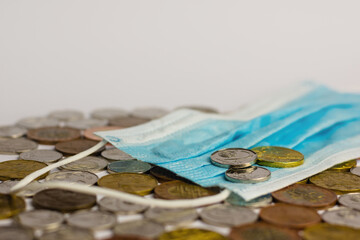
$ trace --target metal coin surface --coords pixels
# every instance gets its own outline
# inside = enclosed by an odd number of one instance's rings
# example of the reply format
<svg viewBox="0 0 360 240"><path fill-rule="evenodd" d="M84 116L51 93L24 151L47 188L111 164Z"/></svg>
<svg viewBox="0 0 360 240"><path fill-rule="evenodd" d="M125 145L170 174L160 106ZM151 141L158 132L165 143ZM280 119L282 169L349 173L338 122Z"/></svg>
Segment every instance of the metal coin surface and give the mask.
<svg viewBox="0 0 360 240"><path fill-rule="evenodd" d="M162 234L165 230L163 225L158 223L146 220L135 220L137 221L126 222L119 224L117 224L114 228L114 234L118 236L127 235L139 236L142 237L155 238Z"/></svg>
<svg viewBox="0 0 360 240"><path fill-rule="evenodd" d="M16 179L22 179L31 173L43 168L47 166L47 164L41 162L29 160L12 160L8 161L0 162L0 180L5 181L5 180ZM47 173L37 178L40 179L44 178L47 174Z"/></svg>
<svg viewBox="0 0 360 240"><path fill-rule="evenodd" d="M285 227L300 229L320 222L321 218L318 214L315 209L299 206L280 203L274 205L263 208L260 211L260 218L268 223Z"/></svg>
<svg viewBox="0 0 360 240"><path fill-rule="evenodd" d="M27 130L25 128L17 126L0 126L0 138L18 138L24 136L27 132Z"/></svg>
<svg viewBox="0 0 360 240"><path fill-rule="evenodd" d="M199 111L205 113L216 113L220 112L212 107L206 106L202 106L192 105L190 106L182 106L177 109L184 109L182 108L189 109Z"/></svg>
<svg viewBox="0 0 360 240"><path fill-rule="evenodd" d="M359 191L360 189L360 176L357 176L349 172L341 172L329 171L325 171L310 178L310 182L320 187L326 188L328 189L346 192L352 192Z"/></svg>
<svg viewBox="0 0 360 240"><path fill-rule="evenodd" d="M38 192L45 189L46 188L39 188L38 186L34 187L34 184L33 186L31 182L30 184L26 186L27 187L23 189L16 193L17 196L24 197L31 197ZM0 183L0 193L5 194L9 194L12 192L10 191L12 187L19 183L19 180L13 180L15 181L9 180L8 180Z"/></svg>
<svg viewBox="0 0 360 240"><path fill-rule="evenodd" d="M144 107L140 108L137 108L132 111L130 115L134 117L146 119L154 119L159 118L167 114L168 112L167 110L155 107L149 107L145 108Z"/></svg>
<svg viewBox="0 0 360 240"><path fill-rule="evenodd" d="M160 236L159 236L158 240L226 240L227 238L216 232L211 231L209 230L193 228L189 228L191 229L178 229L168 232L164 233Z"/></svg>
<svg viewBox="0 0 360 240"><path fill-rule="evenodd" d="M98 181L98 178L96 174L90 172L80 171L62 171L58 172L54 172L48 175L45 179L45 181L49 182L50 181L61 181L69 183L76 183L88 185L88 186L93 185Z"/></svg>
<svg viewBox="0 0 360 240"><path fill-rule="evenodd" d="M124 128L126 128L136 126L145 123L149 121L149 119L140 118L134 117L128 116L130 117L119 117L113 118L109 120L109 125L114 126L118 126Z"/></svg>
<svg viewBox="0 0 360 240"><path fill-rule="evenodd" d="M272 198L271 194L265 195L254 199L249 201L245 201L243 198L236 194L232 192L229 197L224 201L232 205L240 206L257 208L260 207L264 207L270 205L272 202Z"/></svg>
<svg viewBox="0 0 360 240"><path fill-rule="evenodd" d="M261 147L256 147L252 149L257 155L258 159L257 164L271 167L284 168L291 167L295 167L300 165L304 163L304 158L303 154L297 151L288 148L272 146L263 146Z"/></svg>
<svg viewBox="0 0 360 240"><path fill-rule="evenodd" d="M94 132L106 131L115 130L121 129L121 127L113 126L104 126L100 127L95 127L86 129L83 134L86 139L97 141L101 141L103 139L100 137L95 135Z"/></svg>
<svg viewBox="0 0 360 240"><path fill-rule="evenodd" d="M355 168L351 168L350 171L351 173L355 175L360 176L360 167L353 167Z"/></svg>
<svg viewBox="0 0 360 240"><path fill-rule="evenodd" d="M97 211L89 211L85 210L83 211L79 211L72 214L67 218L67 224L74 227L89 229L94 231L99 230L103 230L111 228L115 225L117 220L116 219L115 215L109 213Z"/></svg>
<svg viewBox="0 0 360 240"><path fill-rule="evenodd" d="M167 182L163 183L155 188L154 191L157 197L164 199L193 199L208 196L214 195L216 193L215 192L199 186L182 182L183 181L169 181L171 182Z"/></svg>
<svg viewBox="0 0 360 240"><path fill-rule="evenodd" d="M61 168L72 171L80 171L97 172L101 171L108 165L108 161L100 157L88 156L86 157L76 161L62 166Z"/></svg>
<svg viewBox="0 0 360 240"><path fill-rule="evenodd" d="M359 229L360 227L360 211L345 207L340 207L342 208L333 209L325 211L321 216L324 222L331 224L338 225L346 226Z"/></svg>
<svg viewBox="0 0 360 240"><path fill-rule="evenodd" d="M154 208L150 208L144 213L144 217L150 220L166 225L180 225L189 224L196 220L198 216L196 209L176 209Z"/></svg>
<svg viewBox="0 0 360 240"><path fill-rule="evenodd" d="M59 120L60 121L72 121L79 120L84 118L84 116L82 112L75 110L56 110L58 111L54 111L49 114L48 117Z"/></svg>
<svg viewBox="0 0 360 240"><path fill-rule="evenodd" d="M109 160L115 161L130 160L134 160L135 158L128 154L116 148L110 148L112 149L107 149L101 152L101 155L105 158Z"/></svg>
<svg viewBox="0 0 360 240"><path fill-rule="evenodd" d="M332 171L347 171L352 168L356 166L357 164L357 160L355 159L353 160L347 161L336 165L332 167L329 169L327 170Z"/></svg>
<svg viewBox="0 0 360 240"><path fill-rule="evenodd" d="M122 235L120 236L114 236L110 238L104 239L107 240L152 240L149 238L143 237L131 235Z"/></svg>
<svg viewBox="0 0 360 240"><path fill-rule="evenodd" d="M70 121L65 123L65 126L70 127L76 129L83 130L95 127L99 127L106 126L108 122L107 120L93 119L82 119L80 120Z"/></svg>
<svg viewBox="0 0 360 240"><path fill-rule="evenodd" d="M338 200L341 205L354 209L359 210L360 212L360 193L350 193L352 194L348 194L340 196Z"/></svg>
<svg viewBox="0 0 360 240"><path fill-rule="evenodd" d="M229 236L231 240L287 240L301 240L300 236L298 235L296 231L289 229L261 222L251 224L232 228Z"/></svg>
<svg viewBox="0 0 360 240"><path fill-rule="evenodd" d="M81 137L81 133L80 130L75 129L66 127L42 127L44 128L40 128L32 129L28 130L27 137L43 144L55 144L59 142L64 142L73 140L77 139Z"/></svg>
<svg viewBox="0 0 360 240"><path fill-rule="evenodd" d="M44 127L55 127L59 125L59 121L58 120L45 117L31 117L27 118L24 118L20 120L15 124L22 127L23 127L27 129L41 128Z"/></svg>
<svg viewBox="0 0 360 240"><path fill-rule="evenodd" d="M108 172L111 173L121 173L125 172L134 173L144 173L150 170L152 166L146 162L130 160L128 161L118 161L110 163L107 167Z"/></svg>
<svg viewBox="0 0 360 240"><path fill-rule="evenodd" d="M255 164L257 157L256 153L250 150L241 148L228 148L226 149L219 150L211 154L211 162L215 165L219 166L220 167L228 168L231 166L236 166L244 168L252 165Z"/></svg>
<svg viewBox="0 0 360 240"><path fill-rule="evenodd" d="M26 227L36 229L53 230L59 228L64 220L64 218L63 214L58 212L54 211L39 209L40 210L35 210L23 212L18 215L17 218L20 224Z"/></svg>
<svg viewBox="0 0 360 240"><path fill-rule="evenodd" d="M18 138L16 139L9 139L0 141L0 154L17 154L35 149L36 149L38 145L33 141L26 139L22 138Z"/></svg>
<svg viewBox="0 0 360 240"><path fill-rule="evenodd" d="M136 214L144 211L148 208L146 205L142 205L129 202L126 202L116 198L105 197L98 201L98 204L101 210L106 211L112 212L121 215L125 215Z"/></svg>
<svg viewBox="0 0 360 240"><path fill-rule="evenodd" d="M125 192L139 195L143 196L149 194L158 184L157 180L153 177L149 175L136 173L118 173L114 174L106 175L98 180L98 185L104 187L113 189Z"/></svg>
<svg viewBox="0 0 360 240"><path fill-rule="evenodd" d="M98 142L90 140L84 139L76 139L78 140L74 140L65 142L60 142L55 145L55 149L60 152L61 152L66 155L74 155L86 150L96 145ZM95 152L95 153L99 152L103 150L103 148L100 149Z"/></svg>
<svg viewBox="0 0 360 240"><path fill-rule="evenodd" d="M169 181L178 180L182 179L182 177L171 171L167 169L157 166L153 166L150 170L150 174L156 177L160 182L164 182Z"/></svg>
<svg viewBox="0 0 360 240"><path fill-rule="evenodd" d="M230 181L240 183L255 183L265 181L269 179L271 175L271 173L268 169L260 167L252 167L254 170L250 172L243 172L243 169L239 169L235 167L230 167L225 173L225 178Z"/></svg>
<svg viewBox="0 0 360 240"><path fill-rule="evenodd" d="M59 230L50 232L46 232L38 239L41 240L94 240L93 233L90 231L86 229L76 228L63 225Z"/></svg>
<svg viewBox="0 0 360 240"><path fill-rule="evenodd" d="M340 240L344 239L349 240L358 240L360 235L360 231L359 229L355 229L348 227L335 225L324 223L320 223L306 228L303 233L303 238L306 240Z"/></svg>
<svg viewBox="0 0 360 240"><path fill-rule="evenodd" d="M25 201L21 198L17 196L5 194L0 194L0 219L4 219L9 218L25 210L26 204L25 206Z"/></svg>
<svg viewBox="0 0 360 240"><path fill-rule="evenodd" d="M256 213L249 209L245 207L217 204L218 205L213 205L205 208L200 212L200 216L203 221L208 224L223 227L231 227L243 225L252 223L257 221L258 217Z"/></svg>
<svg viewBox="0 0 360 240"><path fill-rule="evenodd" d="M33 150L26 152L20 154L19 159L26 160L30 160L42 162L47 163L51 163L60 160L63 156L62 154L56 151L52 150L40 150L37 149Z"/></svg>
<svg viewBox="0 0 360 240"><path fill-rule="evenodd" d="M113 118L120 117L124 117L128 116L128 112L122 109L116 108L100 108L102 109L97 109L95 110L90 114L92 118L109 120Z"/></svg>
<svg viewBox="0 0 360 240"><path fill-rule="evenodd" d="M3 240L33 240L34 236L33 237L33 232L29 229L17 226L0 226L0 239Z"/></svg>
<svg viewBox="0 0 360 240"><path fill-rule="evenodd" d="M334 205L337 201L337 195L333 191L318 187L314 185L306 184L295 184L272 193L272 196L277 200L286 203L303 206L316 208L317 209L321 209L329 207Z"/></svg>
<svg viewBox="0 0 360 240"><path fill-rule="evenodd" d="M82 209L91 208L96 202L96 198L95 196L69 191L57 189L46 189L35 194L33 198L33 203L36 207L40 208L51 209L63 212L67 212L74 211Z"/></svg>

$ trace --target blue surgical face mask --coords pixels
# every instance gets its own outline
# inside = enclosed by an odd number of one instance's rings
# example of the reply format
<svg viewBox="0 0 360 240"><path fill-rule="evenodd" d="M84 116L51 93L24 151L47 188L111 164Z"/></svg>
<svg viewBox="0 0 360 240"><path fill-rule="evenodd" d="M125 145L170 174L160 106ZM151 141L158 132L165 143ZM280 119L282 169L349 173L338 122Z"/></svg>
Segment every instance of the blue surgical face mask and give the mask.
<svg viewBox="0 0 360 240"><path fill-rule="evenodd" d="M360 156L360 95L340 93L331 90L324 87L311 84L305 84L266 100L226 115L206 114L189 110L179 110L162 118L135 128L97 133L102 137L120 149L141 160L162 166L203 186L219 186L228 188L248 200L276 190L315 174L341 162ZM306 158L304 164L295 168L268 168L272 173L271 179L265 182L254 184L247 184L233 183L225 180L224 175L225 169L212 165L210 161L210 154L219 149L232 147L249 148L266 145L279 146L291 148L302 152Z"/></svg>

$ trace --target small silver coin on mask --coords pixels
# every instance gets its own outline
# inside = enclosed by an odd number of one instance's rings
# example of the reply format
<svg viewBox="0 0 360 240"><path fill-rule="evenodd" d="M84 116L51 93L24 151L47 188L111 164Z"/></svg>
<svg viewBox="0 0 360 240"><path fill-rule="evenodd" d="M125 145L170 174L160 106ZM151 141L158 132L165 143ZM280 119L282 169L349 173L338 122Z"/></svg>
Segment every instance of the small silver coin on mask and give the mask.
<svg viewBox="0 0 360 240"><path fill-rule="evenodd" d="M254 167L251 168L253 168L251 172L243 172L243 169L239 169L239 171L236 167L232 167L228 169L225 173L225 178L230 181L240 183L255 183L265 181L269 179L271 175L271 172L265 168L252 166Z"/></svg>
<svg viewBox="0 0 360 240"><path fill-rule="evenodd" d="M236 166L244 168L252 165L256 163L257 157L256 153L250 150L241 148L229 148L225 149L219 150L211 154L211 162L215 165L221 167L228 168L231 166Z"/></svg>

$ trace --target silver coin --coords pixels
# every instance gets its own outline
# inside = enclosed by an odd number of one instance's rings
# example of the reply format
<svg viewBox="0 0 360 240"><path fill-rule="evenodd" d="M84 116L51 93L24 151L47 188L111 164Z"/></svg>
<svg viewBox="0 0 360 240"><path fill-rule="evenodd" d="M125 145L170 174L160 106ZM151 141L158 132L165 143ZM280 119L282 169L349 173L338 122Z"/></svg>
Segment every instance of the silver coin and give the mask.
<svg viewBox="0 0 360 240"><path fill-rule="evenodd" d="M140 118L149 119L154 119L159 118L167 114L168 112L169 111L160 108L152 107L149 107L145 108L138 108L134 109L131 113L132 116Z"/></svg>
<svg viewBox="0 0 360 240"><path fill-rule="evenodd" d="M114 231L115 235L133 235L142 237L155 238L162 234L165 230L163 225L152 221L144 220L138 220L136 221L126 222L119 224L115 225Z"/></svg>
<svg viewBox="0 0 360 240"><path fill-rule="evenodd" d="M79 119L81 120L70 121L65 123L65 126L77 129L83 130L91 128L98 127L106 126L108 123L108 121L103 119Z"/></svg>
<svg viewBox="0 0 360 240"><path fill-rule="evenodd" d="M0 226L0 239L3 240L32 240L34 236L33 235L32 231L30 229L21 227L19 226Z"/></svg>
<svg viewBox="0 0 360 240"><path fill-rule="evenodd" d="M121 215L125 215L136 214L145 211L148 207L144 205L137 204L123 201L119 199L107 197L105 197L98 201L99 208L103 211L107 211L115 213Z"/></svg>
<svg viewBox="0 0 360 240"><path fill-rule="evenodd" d="M356 175L359 176L360 176L360 167L353 167L355 168L351 168L350 171L351 173Z"/></svg>
<svg viewBox="0 0 360 240"><path fill-rule="evenodd" d="M79 120L84 118L84 116L82 112L74 110L57 110L59 111L54 111L49 114L48 117L51 118L56 119L60 121L74 121Z"/></svg>
<svg viewBox="0 0 360 240"><path fill-rule="evenodd" d="M115 161L124 160L134 160L135 158L128 154L116 148L110 148L112 149L108 149L101 152L101 155L105 158L109 160Z"/></svg>
<svg viewBox="0 0 360 240"><path fill-rule="evenodd" d="M198 216L196 209L176 209L154 208L150 208L144 213L144 217L150 220L166 225L180 225L189 224L196 220Z"/></svg>
<svg viewBox="0 0 360 240"><path fill-rule="evenodd" d="M321 216L324 222L331 224L337 225L341 225L350 227L355 228L360 228L360 211L349 208L343 207L339 208L325 211Z"/></svg>
<svg viewBox="0 0 360 240"><path fill-rule="evenodd" d="M47 163L55 162L63 157L62 153L52 150L30 150L32 151L25 152L20 154L19 159L28 160L32 160Z"/></svg>
<svg viewBox="0 0 360 240"><path fill-rule="evenodd" d="M120 173L124 172L133 173L144 173L150 170L153 167L149 164L144 162L133 160L129 160L127 161L119 161L113 162L108 165L107 169L109 173Z"/></svg>
<svg viewBox="0 0 360 240"><path fill-rule="evenodd" d="M252 165L256 162L257 158L257 157L256 153L252 151L247 149L237 148L229 148L225 149L219 150L211 154L211 162L215 165L216 165L220 167L228 168L231 166L236 166L244 168Z"/></svg>
<svg viewBox="0 0 360 240"><path fill-rule="evenodd" d="M232 167L225 172L225 178L230 181L240 183L255 183L265 181L269 179L271 175L271 173L268 169L260 167L252 167L255 168L254 171L250 172L245 172L237 171L237 170L236 166L235 168Z"/></svg>
<svg viewBox="0 0 360 240"><path fill-rule="evenodd" d="M241 197L239 195L232 192L229 197L224 201L227 203L233 205L240 206L257 208L259 207L263 207L267 206L271 204L273 199L272 198L271 194L265 195L254 199L249 201L246 201Z"/></svg>
<svg viewBox="0 0 360 240"><path fill-rule="evenodd" d="M113 118L120 117L124 117L128 116L128 112L124 110L116 108L103 108L101 109L97 109L95 110L90 114L92 118L109 120Z"/></svg>
<svg viewBox="0 0 360 240"><path fill-rule="evenodd" d="M55 127L60 125L58 124L60 124L58 120L45 117L30 117L28 118L24 118L20 120L15 124L22 127L23 127L27 129L31 129L45 127Z"/></svg>
<svg viewBox="0 0 360 240"><path fill-rule="evenodd" d="M210 206L205 208L200 212L200 216L202 220L206 223L217 226L226 227L230 227L242 225L252 223L257 221L258 217L256 213L249 209L245 207L241 207L228 205L217 204L217 205Z"/></svg>
<svg viewBox="0 0 360 240"><path fill-rule="evenodd" d="M23 212L18 215L17 218L21 225L35 229L53 230L59 228L64 220L64 218L63 214L55 211L46 210L42 209L38 209L40 210L35 210Z"/></svg>
<svg viewBox="0 0 360 240"><path fill-rule="evenodd" d="M98 172L102 170L108 165L108 161L100 157L89 156L87 157L86 157L76 161L62 166L61 168L72 171L83 171L94 172Z"/></svg>
<svg viewBox="0 0 360 240"><path fill-rule="evenodd" d="M0 141L0 154L16 154L32 150L36 149L38 145L36 142L27 139L21 138L17 138L15 139L9 139Z"/></svg>
<svg viewBox="0 0 360 240"><path fill-rule="evenodd" d="M84 211L79 211L70 215L67 219L67 224L74 227L89 229L94 231L99 230L103 230L111 228L115 225L117 220L115 215L108 213L99 211L95 211L83 210Z"/></svg>
<svg viewBox="0 0 360 240"><path fill-rule="evenodd" d="M91 231L84 229L66 226L67 225L62 225L60 229L54 232L46 232L38 239L41 240L94 240L94 237Z"/></svg>
<svg viewBox="0 0 360 240"><path fill-rule="evenodd" d="M94 184L98 181L98 177L94 174L89 172L81 171L62 171L58 172L54 172L48 175L45 179L45 181L62 181L70 183L79 183L84 184L89 186Z"/></svg>
<svg viewBox="0 0 360 240"><path fill-rule="evenodd" d="M38 192L47 188L43 187L40 187L31 183L26 186L27 187L16 193L17 196L24 197L31 197L35 195ZM1 182L0 185L0 193L3 194L10 194L10 189L18 183L19 183L19 180L6 180L8 181Z"/></svg>
<svg viewBox="0 0 360 240"><path fill-rule="evenodd" d="M341 195L338 200L338 201L340 204L350 208L355 209L360 211L360 193L351 193L349 194Z"/></svg>
<svg viewBox="0 0 360 240"><path fill-rule="evenodd" d="M18 138L23 136L27 133L27 129L23 128L24 127L14 126L1 126L0 129L0 138Z"/></svg>

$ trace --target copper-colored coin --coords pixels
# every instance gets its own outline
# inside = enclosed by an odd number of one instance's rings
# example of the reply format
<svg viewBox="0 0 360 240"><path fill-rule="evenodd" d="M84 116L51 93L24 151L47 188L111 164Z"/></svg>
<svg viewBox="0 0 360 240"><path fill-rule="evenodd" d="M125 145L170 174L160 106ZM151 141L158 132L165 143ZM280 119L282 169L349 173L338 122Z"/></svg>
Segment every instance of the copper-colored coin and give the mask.
<svg viewBox="0 0 360 240"><path fill-rule="evenodd" d="M136 117L132 117L131 116L127 117L118 117L110 119L109 124L109 125L114 126L123 127L121 128L126 128L136 126L145 123L149 121L149 119L145 119Z"/></svg>
<svg viewBox="0 0 360 240"><path fill-rule="evenodd" d="M84 139L76 139L78 140L74 140L65 142L56 143L55 148L57 151L61 152L66 155L73 155L79 153L88 149L92 147L98 143L98 142L90 140ZM103 150L103 148L100 149L95 152L96 153L97 153Z"/></svg>
<svg viewBox="0 0 360 240"><path fill-rule="evenodd" d="M143 196L148 194L156 187L158 183L156 179L150 175L137 173L119 173L107 175L103 177L98 180L98 185L104 187L114 189L121 191L139 195Z"/></svg>
<svg viewBox="0 0 360 240"><path fill-rule="evenodd" d="M47 164L41 162L29 160L12 160L8 161L5 161L0 163L0 180L3 181L13 179L22 179L24 178L31 173L43 168L47 166ZM45 177L48 173L47 173L37 178L41 179Z"/></svg>
<svg viewBox="0 0 360 240"><path fill-rule="evenodd" d="M14 195L0 194L0 219L3 219L11 217L19 213L24 210L25 210L25 201L21 198L17 196Z"/></svg>
<svg viewBox="0 0 360 240"><path fill-rule="evenodd" d="M297 232L293 230L261 222L251 224L232 228L229 236L231 240L260 240L258 239L265 240L299 240L301 239Z"/></svg>
<svg viewBox="0 0 360 240"><path fill-rule="evenodd" d="M94 132L104 131L108 131L113 130L122 129L122 127L112 126L104 126L102 127L97 127L86 129L83 134L85 138L89 139L90 140L97 141L101 141L102 139L102 138L95 135Z"/></svg>
<svg viewBox="0 0 360 240"><path fill-rule="evenodd" d="M333 191L329 190L309 184L295 184L272 193L272 195L276 200L287 203L297 205L316 208L316 209L320 209L327 208L332 206L336 203L337 199L337 195Z"/></svg>
<svg viewBox="0 0 360 240"><path fill-rule="evenodd" d="M84 194L71 191L56 189L46 189L35 194L33 198L33 203L35 207L42 208L51 209L60 211L65 212L75 211L81 209L91 208L92 206L96 204L96 197L91 195Z"/></svg>
<svg viewBox="0 0 360 240"><path fill-rule="evenodd" d="M321 218L318 214L315 209L299 206L280 203L274 205L263 208L260 212L260 218L267 222L275 225L279 225L279 226L292 228L301 229L306 227L320 222Z"/></svg>
<svg viewBox="0 0 360 240"><path fill-rule="evenodd" d="M166 182L156 187L154 191L157 197L165 199L193 199L208 196L213 195L216 193L215 192L207 189L200 186L195 185L182 182L183 181L169 181L171 182Z"/></svg>
<svg viewBox="0 0 360 240"><path fill-rule="evenodd" d="M81 133L80 130L75 129L66 127L42 127L44 128L29 129L27 133L27 137L43 144L54 144L59 142L70 141L81 137Z"/></svg>

